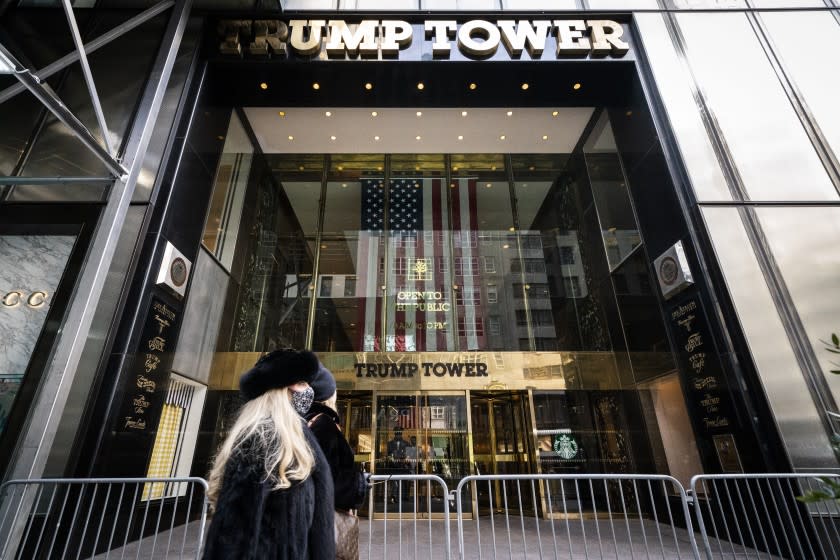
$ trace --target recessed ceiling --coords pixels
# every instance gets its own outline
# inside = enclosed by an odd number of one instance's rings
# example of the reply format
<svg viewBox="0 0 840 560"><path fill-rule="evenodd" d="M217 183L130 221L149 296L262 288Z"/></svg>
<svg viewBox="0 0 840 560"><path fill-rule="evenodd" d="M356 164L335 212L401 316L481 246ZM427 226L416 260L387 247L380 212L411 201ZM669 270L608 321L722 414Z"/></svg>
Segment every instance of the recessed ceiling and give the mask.
<svg viewBox="0 0 840 560"><path fill-rule="evenodd" d="M379 108L291 107L246 107L245 113L264 153L550 153L568 153L573 150L593 112L592 107L524 108L509 107L493 108Z"/></svg>

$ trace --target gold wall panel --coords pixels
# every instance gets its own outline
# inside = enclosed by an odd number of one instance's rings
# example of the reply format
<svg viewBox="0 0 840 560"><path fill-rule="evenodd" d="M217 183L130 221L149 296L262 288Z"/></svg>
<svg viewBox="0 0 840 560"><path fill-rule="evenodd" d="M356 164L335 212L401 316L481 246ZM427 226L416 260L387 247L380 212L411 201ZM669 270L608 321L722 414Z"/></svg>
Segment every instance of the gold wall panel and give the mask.
<svg viewBox="0 0 840 560"><path fill-rule="evenodd" d="M515 390L616 389L620 386L615 354L611 352L329 352L320 352L318 357L335 375L339 390L413 391L418 390ZM225 352L215 354L210 377L210 388L217 390L238 390L239 377L253 365L263 353L257 352Z"/></svg>

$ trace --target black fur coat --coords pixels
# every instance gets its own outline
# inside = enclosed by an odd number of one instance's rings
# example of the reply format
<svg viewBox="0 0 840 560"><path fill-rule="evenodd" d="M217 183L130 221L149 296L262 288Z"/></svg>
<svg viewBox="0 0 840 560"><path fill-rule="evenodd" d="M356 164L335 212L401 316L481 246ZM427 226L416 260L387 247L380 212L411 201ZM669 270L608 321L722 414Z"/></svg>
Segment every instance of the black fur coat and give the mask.
<svg viewBox="0 0 840 560"><path fill-rule="evenodd" d="M337 425L339 421L339 414L324 404L314 402L305 417L308 421L314 435L321 447L333 476L336 509L343 510L358 509L363 503L366 493L366 484L363 475L356 466L354 462L354 453L343 433Z"/></svg>
<svg viewBox="0 0 840 560"><path fill-rule="evenodd" d="M273 490L271 481L265 482L263 455L256 447L253 440L246 440L232 455L227 464L221 489L206 540L203 558L207 560L223 559L254 560L276 559L281 560L334 560L335 554L333 481L329 467L311 431L304 426L306 438L315 455L316 464L310 476L304 482L296 482L289 489Z"/></svg>

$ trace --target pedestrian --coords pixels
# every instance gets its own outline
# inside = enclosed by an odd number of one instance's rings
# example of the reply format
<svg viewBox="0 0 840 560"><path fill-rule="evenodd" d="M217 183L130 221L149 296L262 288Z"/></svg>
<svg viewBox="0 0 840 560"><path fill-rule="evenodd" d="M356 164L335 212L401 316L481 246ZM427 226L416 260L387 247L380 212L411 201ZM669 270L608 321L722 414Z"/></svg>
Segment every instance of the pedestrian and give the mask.
<svg viewBox="0 0 840 560"><path fill-rule="evenodd" d="M208 496L214 513L208 533L203 557L207 560L224 559L333 560L335 556L333 483L328 464L313 434L301 417L310 407L315 393L309 384L318 370L319 362L312 352L279 349L264 356L240 380L240 392L245 402L234 425L219 451L209 476Z"/></svg>
<svg viewBox="0 0 840 560"><path fill-rule="evenodd" d="M318 371L311 382L315 400L305 417L329 464L335 488L335 533L337 557L342 560L358 559L358 519L356 512L363 502L367 491L367 481L365 476L355 465L354 454L341 428L341 420L336 408L337 395L335 379L331 372L321 364Z"/></svg>

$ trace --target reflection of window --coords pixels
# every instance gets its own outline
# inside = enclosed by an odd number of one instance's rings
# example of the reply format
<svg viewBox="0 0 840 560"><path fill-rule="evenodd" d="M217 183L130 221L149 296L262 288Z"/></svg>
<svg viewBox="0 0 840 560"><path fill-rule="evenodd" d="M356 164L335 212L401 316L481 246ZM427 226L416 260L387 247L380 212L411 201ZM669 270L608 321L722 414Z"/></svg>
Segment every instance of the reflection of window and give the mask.
<svg viewBox="0 0 840 560"><path fill-rule="evenodd" d="M573 246L560 246L560 260L561 264L566 265L571 265L575 264L575 252Z"/></svg>
<svg viewBox="0 0 840 560"><path fill-rule="evenodd" d="M620 274L616 274L613 278L616 293L626 294L629 291L626 277L624 273Z"/></svg>
<svg viewBox="0 0 840 560"><path fill-rule="evenodd" d="M397 275L405 275L407 271L407 259L402 257L394 257L392 263L392 272Z"/></svg>
<svg viewBox="0 0 840 560"><path fill-rule="evenodd" d="M430 406L431 418L433 420L443 420L445 417L445 407L441 406Z"/></svg>
<svg viewBox="0 0 840 560"><path fill-rule="evenodd" d="M545 262L541 259L516 259L511 261L511 272L522 272L524 267L524 271L527 273L545 273Z"/></svg>
<svg viewBox="0 0 840 560"><path fill-rule="evenodd" d="M521 240L522 248L528 250L542 250L542 244L540 235L531 234L529 235L522 235Z"/></svg>
<svg viewBox="0 0 840 560"><path fill-rule="evenodd" d="M463 317L458 317L458 336L484 336L484 331L483 322L481 318L476 318L468 321Z"/></svg>
<svg viewBox="0 0 840 560"><path fill-rule="evenodd" d="M516 310L516 319L517 325L522 326L523 326L527 325L528 321L527 320L527 314L525 310Z"/></svg>
<svg viewBox="0 0 840 560"><path fill-rule="evenodd" d="M607 246L608 255L608 259L611 264L616 264L621 261L620 253L620 249L617 244Z"/></svg>
<svg viewBox="0 0 840 560"><path fill-rule="evenodd" d="M495 257L489 256L485 256L487 257L482 257L484 264L484 271L487 273L496 273L496 264Z"/></svg>
<svg viewBox="0 0 840 560"><path fill-rule="evenodd" d="M459 305L476 305L480 304L481 298L481 292L479 287L463 287L460 289L456 290L455 295L456 303Z"/></svg>
<svg viewBox="0 0 840 560"><path fill-rule="evenodd" d="M537 337L534 339L535 345L535 350L540 351L557 351L557 340L553 338L541 337Z"/></svg>
<svg viewBox="0 0 840 560"><path fill-rule="evenodd" d="M498 368L504 368L505 366L504 356L502 353L498 352L494 352L493 356L495 365Z"/></svg>
<svg viewBox="0 0 840 560"><path fill-rule="evenodd" d="M477 246L477 233L473 231L457 231L452 233L455 248L473 248Z"/></svg>
<svg viewBox="0 0 840 560"><path fill-rule="evenodd" d="M496 286L487 286L487 299L488 303L498 303L498 294Z"/></svg>
<svg viewBox="0 0 840 560"><path fill-rule="evenodd" d="M476 274L478 270L478 257L455 257L454 262L456 276L471 276Z"/></svg>
<svg viewBox="0 0 840 560"><path fill-rule="evenodd" d="M332 276L322 276L320 288L319 297L324 297L328 298L331 297L332 291Z"/></svg>
<svg viewBox="0 0 840 560"><path fill-rule="evenodd" d="M488 330L491 335L501 335L500 323L499 318L495 316L488 317Z"/></svg>
<svg viewBox="0 0 840 560"><path fill-rule="evenodd" d="M354 275L345 277L344 292L344 297L354 297L356 294L356 285L357 279Z"/></svg>
<svg viewBox="0 0 840 560"><path fill-rule="evenodd" d="M443 257L439 257L437 258L438 264L438 270L439 272L444 273L448 272L448 259L447 259Z"/></svg>

